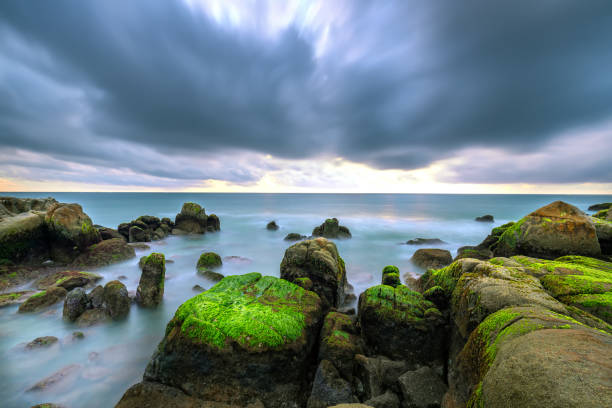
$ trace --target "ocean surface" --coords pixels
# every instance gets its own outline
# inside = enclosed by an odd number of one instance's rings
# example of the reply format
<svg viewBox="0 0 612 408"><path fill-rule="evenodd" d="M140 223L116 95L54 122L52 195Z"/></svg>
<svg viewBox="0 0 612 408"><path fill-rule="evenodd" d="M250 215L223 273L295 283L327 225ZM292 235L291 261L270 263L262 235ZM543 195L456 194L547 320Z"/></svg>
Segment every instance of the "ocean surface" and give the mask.
<svg viewBox="0 0 612 408"><path fill-rule="evenodd" d="M0 193L4 195L24 197L55 197L58 201L79 203L96 224L113 227L143 215L174 218L184 202L195 201L221 218L221 231L200 236L173 236L150 244L150 250L137 251L137 258L97 270L104 278L101 285L122 275L128 276L124 282L130 291L137 289L140 273L137 263L140 256L159 251L175 262L167 264L164 300L160 308L149 310L133 305L127 320L81 329L62 320L62 303L38 314L17 314L17 306L0 308L0 407L25 407L44 402L54 402L70 407L113 407L129 386L141 380L146 364L164 334L165 326L181 303L197 294L191 289L196 283L208 289L213 284L196 274L196 262L201 252L214 251L223 257L234 256L240 257L226 262L220 271L226 276L256 271L266 275L279 276L279 266L286 248L292 244L282 240L287 233L296 232L307 235L327 217L336 217L352 231L353 239L335 241L346 263L349 282L354 286L357 295L367 287L380 283L382 267L389 264L398 265L403 276L408 273L416 277L423 272L410 263L410 257L419 247L401 244L415 237L440 238L448 244L436 246L448 249L455 255L458 247L479 244L493 227L517 219L554 200L566 201L585 211L590 204L612 201L612 196L518 195L312 194L83 193ZM60 369L71 365L70 374L55 385L39 392L25 391L36 383ZM45 350L25 351L24 344L40 336L55 336L61 340ZM478 223L473 218L486 214L494 215L495 223ZM85 339L72 341L71 333L77 330L84 331ZM267 232L265 225L274 219L281 229Z"/></svg>

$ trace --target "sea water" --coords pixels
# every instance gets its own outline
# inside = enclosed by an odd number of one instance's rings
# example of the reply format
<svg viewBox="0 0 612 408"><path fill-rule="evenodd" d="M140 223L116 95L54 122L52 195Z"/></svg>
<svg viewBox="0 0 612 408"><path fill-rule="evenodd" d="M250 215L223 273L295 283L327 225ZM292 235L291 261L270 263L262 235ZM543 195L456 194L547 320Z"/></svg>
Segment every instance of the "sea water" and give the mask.
<svg viewBox="0 0 612 408"><path fill-rule="evenodd" d="M174 218L184 202L191 201L201 204L207 212L217 214L221 221L221 231L198 236L171 236L163 240L149 243L150 249L138 251L135 259L95 270L103 277L101 285L122 275L129 291L136 290L140 275L137 259L152 252L160 252L174 262L167 265L164 300L157 309L144 309L133 304L127 319L82 329L62 320L62 303L36 314L17 314L17 306L0 308L0 407L25 407L44 402L52 402L71 407L113 407L128 387L141 380L146 364L163 336L166 325L180 304L198 294L191 288L196 284L209 289L214 283L196 274L196 264L201 252L214 251L227 258L220 270L225 276L256 271L266 275L279 276L279 267L285 250L292 244L283 240L287 233L295 232L308 235L327 218L336 217L352 231L353 239L335 241L346 263L348 278L358 296L365 288L380 283L382 267L389 264L398 265L402 275L419 276L423 271L411 264L410 258L419 247L402 244L415 237L438 238L447 243L436 247L450 250L454 257L459 246L479 244L493 227L517 219L554 200L566 201L585 211L590 204L612 201L612 196L494 195L324 194L74 193L0 193L20 197L55 197L59 202L79 202L95 224L116 228L119 223L128 222L142 215ZM60 341L49 348L27 351L23 345L39 336L56 336ZM60 381L42 391L26 391L36 383L62 369L67 373ZM494 215L495 223L476 222L473 218L486 214ZM281 227L276 231L266 231L266 224L273 219ZM72 340L73 331L82 331L86 336L80 340ZM30 284L17 289L29 288Z"/></svg>

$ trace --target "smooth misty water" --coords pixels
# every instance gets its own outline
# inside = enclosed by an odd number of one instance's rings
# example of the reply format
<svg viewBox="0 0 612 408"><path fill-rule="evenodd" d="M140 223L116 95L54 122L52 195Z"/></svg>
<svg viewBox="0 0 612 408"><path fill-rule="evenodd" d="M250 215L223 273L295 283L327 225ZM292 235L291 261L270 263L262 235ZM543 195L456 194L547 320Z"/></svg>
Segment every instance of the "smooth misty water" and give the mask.
<svg viewBox="0 0 612 408"><path fill-rule="evenodd" d="M0 407L22 407L44 402L62 403L70 407L112 407L129 386L139 381L152 352L163 336L165 327L179 305L197 293L191 289L195 283L207 288L213 284L196 275L195 265L201 252L214 250L224 257L234 255L249 259L224 264L221 272L227 275L257 271L267 275L279 276L279 266L285 250L290 244L282 240L289 231L307 235L327 217L336 217L351 230L354 239L337 241L340 253L346 262L349 282L354 285L356 294L380 281L380 271L386 264L396 264L404 273L421 274L408 260L418 247L399 244L415 237L439 238L449 243L438 247L450 249L455 254L458 247L480 243L493 227L517 218L558 198L571 203L586 211L590 204L612 200L610 196L464 195L340 195L252 194L59 193L6 193L23 197L54 197L59 201L80 203L96 224L113 227L144 214L173 218L185 201L198 202L221 219L222 232L195 237L171 237L151 244L151 250L138 251L136 259L97 270L104 278L100 285L123 274L129 278L124 281L130 291L137 289L139 277L138 258L151 252L161 252L176 262L167 264L164 304L154 310L142 309L134 305L127 320L81 329L61 320L62 304L38 314L17 314L16 306L0 308ZM71 363L79 366L57 385L42 392L26 392L32 385ZM45 335L57 336L61 341L50 348L37 351L24 351L24 343ZM492 224L475 222L474 217L489 213L495 216L496 222ZM273 233L265 229L266 223L274 218L281 228ZM86 334L83 340L69 341L74 330L81 330Z"/></svg>

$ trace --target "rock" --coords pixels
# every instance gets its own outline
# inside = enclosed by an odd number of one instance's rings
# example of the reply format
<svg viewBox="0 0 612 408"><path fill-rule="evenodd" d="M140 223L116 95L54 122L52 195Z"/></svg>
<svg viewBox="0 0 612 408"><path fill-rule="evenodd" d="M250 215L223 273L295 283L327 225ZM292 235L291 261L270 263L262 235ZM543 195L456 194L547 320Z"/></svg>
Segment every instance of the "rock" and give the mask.
<svg viewBox="0 0 612 408"><path fill-rule="evenodd" d="M488 214L486 215L480 216L475 218L475 221L482 222L494 222L494 218L492 215Z"/></svg>
<svg viewBox="0 0 612 408"><path fill-rule="evenodd" d="M602 253L608 255L612 255L612 220L609 221L593 217L591 217L595 227L597 238L599 242ZM609 213L612 214L612 212Z"/></svg>
<svg viewBox="0 0 612 408"><path fill-rule="evenodd" d="M448 298L449 298L441 286L433 286L423 292L423 296L426 300L430 301L435 304L438 309L441 310L447 309L449 305Z"/></svg>
<svg viewBox="0 0 612 408"><path fill-rule="evenodd" d="M183 231L187 233L196 233L201 234L206 232L207 228L208 217L205 212L205 211L199 204L188 202L189 203L184 203L180 213L176 215L175 222L175 228Z"/></svg>
<svg viewBox="0 0 612 408"><path fill-rule="evenodd" d="M221 230L220 229L220 221L217 215L213 214L212 214L208 216L207 223L207 231L212 232Z"/></svg>
<svg viewBox="0 0 612 408"><path fill-rule="evenodd" d="M231 255L233 256L227 256L223 257L223 263L229 263L237 265L249 265L254 261L251 259L246 257Z"/></svg>
<svg viewBox="0 0 612 408"><path fill-rule="evenodd" d="M327 360L322 360L317 369L313 383L312 390L307 404L307 408L325 408L331 405L342 403L358 402L357 398L353 396L351 384L340 376L334 365Z"/></svg>
<svg viewBox="0 0 612 408"><path fill-rule="evenodd" d="M36 287L39 289L47 289L52 286L57 286L62 287L68 291L78 287L83 287L95 283L103 277L94 273L68 270L70 271L63 271L52 274L36 281Z"/></svg>
<svg viewBox="0 0 612 408"><path fill-rule="evenodd" d="M299 241L307 238L307 236L299 234L300 233L290 233L286 235L284 239L286 241Z"/></svg>
<svg viewBox="0 0 612 408"><path fill-rule="evenodd" d="M107 321L109 317L107 313L104 309L100 308L96 308L94 309L89 309L84 312L77 318L76 322L77 326L82 327L89 327L98 324L103 323Z"/></svg>
<svg viewBox="0 0 612 408"><path fill-rule="evenodd" d="M143 306L150 307L158 305L162 300L164 291L165 271L165 258L163 254L159 253L153 253L148 256L143 265L141 277L137 290L136 301Z"/></svg>
<svg viewBox="0 0 612 408"><path fill-rule="evenodd" d="M394 287L394 288L401 284L400 277L400 273L399 269L395 266L390 265L383 268L382 275L382 284Z"/></svg>
<svg viewBox="0 0 612 408"><path fill-rule="evenodd" d="M401 375L398 380L402 393L405 407L414 408L420 408L439 407L443 397L447 390L447 387L438 374L437 374L429 367L425 366L416 370L407 372Z"/></svg>
<svg viewBox="0 0 612 408"><path fill-rule="evenodd" d="M44 224L44 213L40 213L35 211L29 211L15 215L7 216L0 219L0 259L6 259L16 263L29 262L36 263L48 258L49 254L48 242L46 238L46 228Z"/></svg>
<svg viewBox="0 0 612 408"><path fill-rule="evenodd" d="M104 304L104 288L99 285L93 289L87 296L88 300L88 308L102 308Z"/></svg>
<svg viewBox="0 0 612 408"><path fill-rule="evenodd" d="M338 221L335 217L330 219L326 219L324 223L317 227L313 229L312 235L316 237L333 238L351 238L351 234L348 228L343 226L340 226Z"/></svg>
<svg viewBox="0 0 612 408"><path fill-rule="evenodd" d="M425 300L420 293L412 291L405 286L401 285L395 288L384 285L378 285L368 289L359 296L359 319L364 340L374 353L379 353L395 359L401 359L413 363L419 363L424 364L444 361L444 320L440 312L432 302Z"/></svg>
<svg viewBox="0 0 612 408"><path fill-rule="evenodd" d="M356 354L362 354L363 350L362 341L358 335L358 331L350 317L345 314L335 312L331 312L326 315L320 337L319 355L318 356L319 361L326 360L332 363L340 373L342 377L348 380L352 379L354 358Z"/></svg>
<svg viewBox="0 0 612 408"><path fill-rule="evenodd" d="M39 311L61 301L67 294L67 292L64 288L60 287L51 287L51 288L33 295L29 298L22 304L20 306L18 310L20 312L34 312Z"/></svg>
<svg viewBox="0 0 612 408"><path fill-rule="evenodd" d="M463 246L458 248L457 255L454 260L462 259L465 258L469 258L483 260L487 260L493 257L493 252L489 249L485 247L479 246Z"/></svg>
<svg viewBox="0 0 612 408"><path fill-rule="evenodd" d="M28 343L26 346L27 349L35 349L44 347L48 347L58 342L58 338L53 336L45 336L43 337L39 337Z"/></svg>
<svg viewBox="0 0 612 408"><path fill-rule="evenodd" d="M385 390L390 389L398 391L397 380L400 375L408 370L412 365L408 364L404 361L397 361L391 360L383 356L371 357L367 357L363 355L355 355L355 375L362 383L361 399L369 401L384 394Z"/></svg>
<svg viewBox="0 0 612 408"><path fill-rule="evenodd" d="M118 280L114 280L107 283L104 288L104 299L106 306L106 310L112 319L117 320L124 318L128 315L130 308L131 300L130 300L126 286Z"/></svg>
<svg viewBox="0 0 612 408"><path fill-rule="evenodd" d="M222 265L222 261L221 257L217 254L213 252L207 252L200 255L197 265L198 270L203 269L215 268Z"/></svg>
<svg viewBox="0 0 612 408"><path fill-rule="evenodd" d="M26 391L43 391L62 383L64 386L67 382L71 382L75 380L78 373L81 369L81 366L77 364L73 364L66 366L52 374L52 375L40 381Z"/></svg>
<svg viewBox="0 0 612 408"><path fill-rule="evenodd" d="M271 231L275 231L279 229L279 227L276 223L275 221L271 221L267 224L266 229Z"/></svg>
<svg viewBox="0 0 612 408"><path fill-rule="evenodd" d="M217 404L203 401L188 395L176 388L157 383L144 381L131 386L125 393L115 408L142 408L146 407L183 408L232 408L224 404Z"/></svg>
<svg viewBox="0 0 612 408"><path fill-rule="evenodd" d="M202 286L195 284L192 288L192 290L199 292L203 292L205 290Z"/></svg>
<svg viewBox="0 0 612 408"><path fill-rule="evenodd" d="M312 281L313 289L321 298L325 311L330 307L338 307L343 304L345 295L344 291L347 284L345 265L334 243L323 238L298 242L286 250L280 267L280 277L291 282L295 282L301 278L308 278Z"/></svg>
<svg viewBox="0 0 612 408"><path fill-rule="evenodd" d="M43 404L38 404L31 407L32 408L65 408L65 406L52 403L41 403Z"/></svg>
<svg viewBox="0 0 612 408"><path fill-rule="evenodd" d="M495 247L494 254L500 256L523 255L548 259L552 259L565 255L599 256L601 251L597 237L595 227L591 219L575 207L561 201L556 201L533 212L504 231Z"/></svg>
<svg viewBox="0 0 612 408"><path fill-rule="evenodd" d="M105 240L97 244L90 246L73 261L72 266L79 267L100 267L127 260L135 257L135 252L133 248L127 244L125 240L118 238Z"/></svg>
<svg viewBox="0 0 612 408"><path fill-rule="evenodd" d="M291 401L302 407L308 394L304 380L307 376L321 322L322 309L319 296L282 279L252 273L226 277L212 288L187 301L179 308L167 327L166 334L145 371L144 380L180 388L193 397L243 406L259 398L267 408L280 407Z"/></svg>
<svg viewBox="0 0 612 408"><path fill-rule="evenodd" d="M129 247L134 249L135 250L141 250L139 251L147 250L151 248L150 246L144 243L140 242L135 242L137 243L128 243L128 245Z"/></svg>
<svg viewBox="0 0 612 408"><path fill-rule="evenodd" d="M68 293L64 302L63 313L63 318L69 321L74 321L87 309L88 305L88 298L84 288L78 287L73 289Z"/></svg>
<svg viewBox="0 0 612 408"><path fill-rule="evenodd" d="M368 405L357 403L352 403L350 404L340 404L329 407L331 408L375 408Z"/></svg>
<svg viewBox="0 0 612 408"><path fill-rule="evenodd" d="M26 300L28 296L34 293L33 291L19 291L17 292L12 292L8 293L0 294L0 308L3 307L22 303Z"/></svg>
<svg viewBox="0 0 612 408"><path fill-rule="evenodd" d="M137 226L131 226L129 230L129 242L147 242L151 241L150 237L148 237L145 231L141 228Z"/></svg>
<svg viewBox="0 0 612 408"><path fill-rule="evenodd" d="M372 398L364 402L367 405L376 408L400 408L400 401L397 395L388 389L385 393Z"/></svg>
<svg viewBox="0 0 612 408"><path fill-rule="evenodd" d="M588 207L588 211L598 211L612 208L612 203L601 203L599 204L595 204Z"/></svg>
<svg viewBox="0 0 612 408"><path fill-rule="evenodd" d="M408 245L440 245L445 244L447 243L437 238L416 238L414 239L409 240L405 243Z"/></svg>
<svg viewBox="0 0 612 408"><path fill-rule="evenodd" d="M218 282L224 278L224 275L220 273L211 270L203 269L198 269L198 275L199 275L214 282Z"/></svg>
<svg viewBox="0 0 612 408"><path fill-rule="evenodd" d="M117 230L110 228L105 227L104 227L97 228L98 231L102 240L106 240L110 239L119 238L125 240L125 237Z"/></svg>
<svg viewBox="0 0 612 408"><path fill-rule="evenodd" d="M50 237L49 241L51 254L53 260L61 262L69 263L88 247L101 241L101 235L94 226L90 218L83 212L82 207L78 204L72 204L56 203L51 205L46 214L45 219L45 223Z"/></svg>
<svg viewBox="0 0 612 408"><path fill-rule="evenodd" d="M160 220L158 217L147 215L143 215L129 222L120 224L117 229L119 233L130 243L137 243L148 242L165 238L172 230L175 224L168 218L164 218Z"/></svg>
<svg viewBox="0 0 612 408"><path fill-rule="evenodd" d="M79 340L84 339L85 336L83 332L81 331L76 331L72 333L72 337L73 339L77 339Z"/></svg>
<svg viewBox="0 0 612 408"><path fill-rule="evenodd" d="M445 266L449 265L453 260L451 254L448 250L436 249L418 249L414 254L410 260L417 266L426 270L429 269L438 269Z"/></svg>

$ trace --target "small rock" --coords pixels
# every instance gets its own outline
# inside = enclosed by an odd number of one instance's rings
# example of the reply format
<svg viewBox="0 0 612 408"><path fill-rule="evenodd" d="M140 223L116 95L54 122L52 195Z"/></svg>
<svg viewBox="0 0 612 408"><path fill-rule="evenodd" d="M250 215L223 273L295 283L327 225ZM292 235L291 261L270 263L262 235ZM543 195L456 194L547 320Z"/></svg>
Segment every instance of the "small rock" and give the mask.
<svg viewBox="0 0 612 408"><path fill-rule="evenodd" d="M430 249L418 249L410 260L417 266L424 269L438 269L445 266L449 265L453 260L451 253L447 250L439 249Z"/></svg>
<svg viewBox="0 0 612 408"><path fill-rule="evenodd" d="M447 387L438 375L429 367L425 366L413 371L409 371L401 375L398 380L404 399L406 406L417 408L428 408L434 406L440 406L443 397L447 390Z"/></svg>
<svg viewBox="0 0 612 408"><path fill-rule="evenodd" d="M199 292L203 292L205 290L202 286L195 284L192 288L192 290Z"/></svg>
<svg viewBox="0 0 612 408"><path fill-rule="evenodd" d="M101 323L105 322L108 318L106 311L102 309L89 309L84 312L77 318L76 323L80 327L87 327L95 325Z"/></svg>
<svg viewBox="0 0 612 408"><path fill-rule="evenodd" d="M116 278L119 280L127 280L128 278L128 277L124 275L121 275Z"/></svg>
<svg viewBox="0 0 612 408"><path fill-rule="evenodd" d="M43 337L39 337L28 343L26 346L27 349L33 349L37 348L48 347L54 344L58 341L58 338L53 336L45 336Z"/></svg>
<svg viewBox="0 0 612 408"><path fill-rule="evenodd" d="M214 282L218 282L224 278L224 275L220 273L210 270L198 270L198 275L199 275Z"/></svg>
<svg viewBox="0 0 612 408"><path fill-rule="evenodd" d="M207 252L200 255L197 265L198 269L202 268L206 269L209 268L213 268L221 266L223 262L222 261L221 257L217 254L213 252Z"/></svg>
<svg viewBox="0 0 612 408"><path fill-rule="evenodd" d="M83 339L85 336L83 332L81 331L76 331L72 333L72 338L75 339Z"/></svg>
<svg viewBox="0 0 612 408"><path fill-rule="evenodd" d="M128 243L127 245L132 248L136 250L146 250L150 249L150 246L141 242L135 242L133 243Z"/></svg>
<svg viewBox="0 0 612 408"><path fill-rule="evenodd" d="M284 239L286 241L299 241L307 238L307 236L296 233L290 233L286 235Z"/></svg>
<svg viewBox="0 0 612 408"><path fill-rule="evenodd" d="M45 390L50 387L56 386L60 383L64 383L71 380L76 380L76 375L81 368L81 366L77 364L71 364L59 370L50 376L40 381L30 388L29 387L28 391L41 391Z"/></svg>
<svg viewBox="0 0 612 408"><path fill-rule="evenodd" d="M437 238L416 238L414 239L409 240L405 243L408 245L440 245L445 244L447 243Z"/></svg>
<svg viewBox="0 0 612 408"><path fill-rule="evenodd" d="M279 227L276 223L275 221L271 221L267 224L266 229L271 231L275 231L279 229Z"/></svg>
<svg viewBox="0 0 612 408"><path fill-rule="evenodd" d="M335 218L326 219L324 223L317 227L313 229L312 235L316 237L335 238L351 238L352 236L348 228L344 226L339 225L339 221Z"/></svg>
<svg viewBox="0 0 612 408"><path fill-rule="evenodd" d="M488 214L486 215L480 216L475 218L475 221L482 222L494 222L494 218L492 215Z"/></svg>

